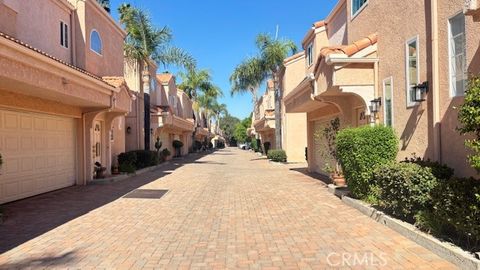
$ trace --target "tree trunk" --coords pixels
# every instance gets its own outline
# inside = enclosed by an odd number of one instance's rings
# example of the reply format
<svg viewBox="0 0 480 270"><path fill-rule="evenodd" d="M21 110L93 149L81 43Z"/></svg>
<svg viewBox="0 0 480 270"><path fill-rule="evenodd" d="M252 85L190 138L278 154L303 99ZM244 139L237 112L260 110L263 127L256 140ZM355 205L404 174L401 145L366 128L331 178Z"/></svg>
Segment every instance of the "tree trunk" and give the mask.
<svg viewBox="0 0 480 270"><path fill-rule="evenodd" d="M275 149L282 149L282 123L281 104L282 94L279 85L278 77L277 73L274 73L274 88L275 110L275 143L276 141Z"/></svg>

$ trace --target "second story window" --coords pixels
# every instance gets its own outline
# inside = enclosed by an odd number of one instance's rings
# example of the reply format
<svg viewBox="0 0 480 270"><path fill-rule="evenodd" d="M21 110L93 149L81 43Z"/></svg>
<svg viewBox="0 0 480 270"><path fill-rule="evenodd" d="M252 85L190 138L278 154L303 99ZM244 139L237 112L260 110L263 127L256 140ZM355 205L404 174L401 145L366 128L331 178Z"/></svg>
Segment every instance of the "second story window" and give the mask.
<svg viewBox="0 0 480 270"><path fill-rule="evenodd" d="M463 96L465 92L467 78L466 57L465 27L465 17L463 13L461 13L449 19L449 37L450 59L449 58L450 66L450 74L451 96Z"/></svg>
<svg viewBox="0 0 480 270"><path fill-rule="evenodd" d="M419 83L419 71L418 44L418 36L406 42L406 55L407 89L407 94L406 92L407 100L407 107L414 106L415 104L414 98L415 96L415 91L414 87Z"/></svg>
<svg viewBox="0 0 480 270"><path fill-rule="evenodd" d="M369 0L351 0L351 13L352 17L355 17L366 5L368 1Z"/></svg>
<svg viewBox="0 0 480 270"><path fill-rule="evenodd" d="M102 55L102 42L99 34L96 30L92 30L90 36L90 46L91 50L95 52L100 55Z"/></svg>
<svg viewBox="0 0 480 270"><path fill-rule="evenodd" d="M310 43L307 47L307 65L310 66L313 64L313 43Z"/></svg>
<svg viewBox="0 0 480 270"><path fill-rule="evenodd" d="M68 26L67 24L61 21L60 24L60 45L65 48L67 48L69 47L69 43Z"/></svg>

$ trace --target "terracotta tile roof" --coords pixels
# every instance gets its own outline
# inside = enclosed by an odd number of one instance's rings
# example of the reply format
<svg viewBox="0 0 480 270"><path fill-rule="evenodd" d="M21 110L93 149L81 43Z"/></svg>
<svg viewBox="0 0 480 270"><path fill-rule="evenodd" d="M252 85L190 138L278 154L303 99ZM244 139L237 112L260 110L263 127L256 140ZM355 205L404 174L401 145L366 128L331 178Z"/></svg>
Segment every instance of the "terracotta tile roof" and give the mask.
<svg viewBox="0 0 480 270"><path fill-rule="evenodd" d="M0 32L0 38L4 38L5 39L16 43L22 46L35 52L51 59L68 67L72 69L80 72L95 79L104 83L109 86L113 86L108 83L98 76L91 73L85 70L68 63L49 54L41 50L23 42L2 32Z"/></svg>
<svg viewBox="0 0 480 270"><path fill-rule="evenodd" d="M102 77L103 81L104 81L110 85L111 85L118 88L119 87L121 87L123 85L127 86L126 82L124 78L124 77L106 76L107 77Z"/></svg>
<svg viewBox="0 0 480 270"><path fill-rule="evenodd" d="M163 83L167 83L174 77L173 74L169 73L163 73L161 74L157 74L156 76L159 81Z"/></svg>
<svg viewBox="0 0 480 270"><path fill-rule="evenodd" d="M320 20L322 21L318 21L313 24L313 27L316 29L327 25L326 21L324 20Z"/></svg>
<svg viewBox="0 0 480 270"><path fill-rule="evenodd" d="M325 47L321 49L320 54L321 57L325 57L331 54L344 54L348 56L351 56L360 51L368 47L377 43L378 39L378 38L377 34L372 34L368 36L352 43L353 44L347 45L337 46Z"/></svg>

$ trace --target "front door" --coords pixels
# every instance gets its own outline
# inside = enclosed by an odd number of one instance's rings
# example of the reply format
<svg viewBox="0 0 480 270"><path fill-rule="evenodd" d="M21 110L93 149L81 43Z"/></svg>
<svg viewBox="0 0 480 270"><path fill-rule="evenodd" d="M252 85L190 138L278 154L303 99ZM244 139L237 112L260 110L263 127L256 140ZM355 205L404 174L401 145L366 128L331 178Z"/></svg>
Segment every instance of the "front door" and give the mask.
<svg viewBox="0 0 480 270"><path fill-rule="evenodd" d="M104 165L102 162L102 122L100 121L95 121L94 124L94 141L92 153L93 155L93 163L99 162L103 167Z"/></svg>

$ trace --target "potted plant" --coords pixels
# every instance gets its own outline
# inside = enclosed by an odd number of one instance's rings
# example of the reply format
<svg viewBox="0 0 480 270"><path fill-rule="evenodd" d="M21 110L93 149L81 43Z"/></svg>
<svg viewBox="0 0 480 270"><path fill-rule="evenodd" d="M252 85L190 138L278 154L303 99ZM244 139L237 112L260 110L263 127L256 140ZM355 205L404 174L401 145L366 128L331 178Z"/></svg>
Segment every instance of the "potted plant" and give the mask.
<svg viewBox="0 0 480 270"><path fill-rule="evenodd" d="M336 186L345 186L346 184L345 178L343 172L339 163L338 162L338 157L336 143L336 138L338 133L340 129L340 120L337 116L329 122L321 132L321 134L316 134L317 138L322 136L326 143L326 153L324 152L322 153L325 159L333 159L335 164L333 168L328 161L325 165L325 172L329 173L332 181Z"/></svg>
<svg viewBox="0 0 480 270"><path fill-rule="evenodd" d="M105 178L105 175L106 167L102 167L101 163L97 162L95 162L94 173L95 171L95 178L97 179L101 179Z"/></svg>
<svg viewBox="0 0 480 270"><path fill-rule="evenodd" d="M183 142L182 142L178 140L174 140L172 143L172 145L176 152L175 155L175 157L180 157L181 155L180 150L183 146Z"/></svg>

